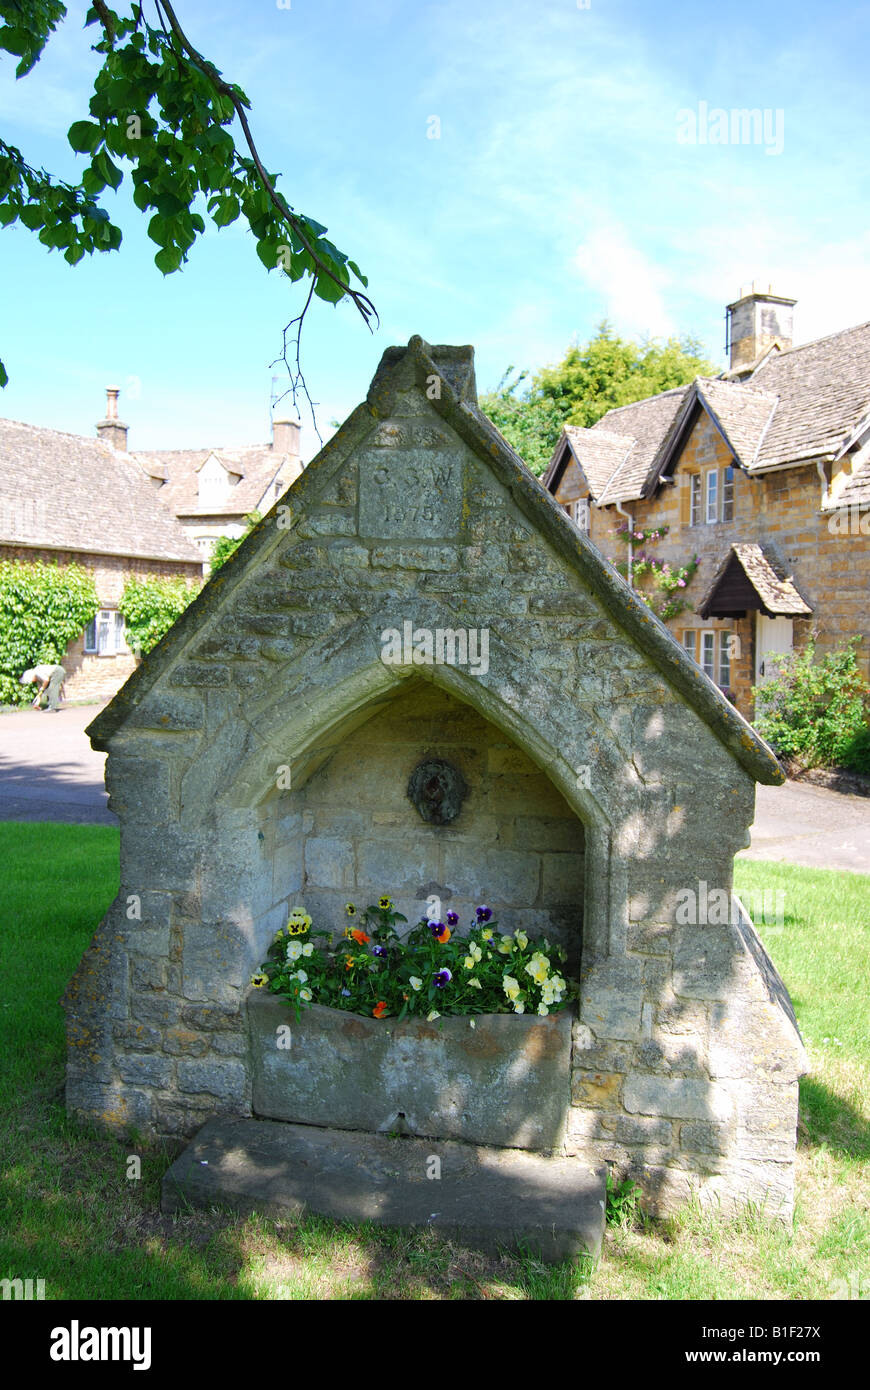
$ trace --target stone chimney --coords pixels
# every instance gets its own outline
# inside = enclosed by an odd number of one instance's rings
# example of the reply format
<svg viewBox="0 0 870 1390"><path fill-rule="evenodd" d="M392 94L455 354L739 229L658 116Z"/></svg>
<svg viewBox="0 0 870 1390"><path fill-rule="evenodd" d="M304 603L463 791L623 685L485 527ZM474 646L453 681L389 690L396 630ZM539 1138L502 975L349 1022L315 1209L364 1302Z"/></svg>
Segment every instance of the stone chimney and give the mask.
<svg viewBox="0 0 870 1390"><path fill-rule="evenodd" d="M728 342L726 346L730 346L730 371L739 373L748 371L761 355L775 343L782 349L791 348L793 339L793 307L797 301L772 294L770 285L766 292L757 289L754 282L749 292L741 291L740 298L727 306L726 314Z"/></svg>
<svg viewBox="0 0 870 1390"><path fill-rule="evenodd" d="M299 457L300 449L300 435L301 427L299 421L286 417L273 418L272 425L272 450L278 454Z"/></svg>
<svg viewBox="0 0 870 1390"><path fill-rule="evenodd" d="M107 400L106 417L96 424L96 430L101 440L117 451L126 451L128 426L118 418L118 405L119 387L109 385L106 389Z"/></svg>

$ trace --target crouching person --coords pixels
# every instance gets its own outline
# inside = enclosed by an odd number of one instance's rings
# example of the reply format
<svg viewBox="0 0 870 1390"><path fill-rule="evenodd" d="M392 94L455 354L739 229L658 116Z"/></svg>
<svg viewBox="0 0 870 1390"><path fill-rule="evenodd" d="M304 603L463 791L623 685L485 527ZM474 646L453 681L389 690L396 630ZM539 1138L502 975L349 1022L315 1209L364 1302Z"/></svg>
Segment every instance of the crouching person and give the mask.
<svg viewBox="0 0 870 1390"><path fill-rule="evenodd" d="M42 697L47 691L48 697L48 710L59 713L61 689L66 677L66 671L62 666L58 665L41 664L27 670L21 676L20 683L24 685L36 683L38 687L38 692L32 703L32 708L40 708Z"/></svg>

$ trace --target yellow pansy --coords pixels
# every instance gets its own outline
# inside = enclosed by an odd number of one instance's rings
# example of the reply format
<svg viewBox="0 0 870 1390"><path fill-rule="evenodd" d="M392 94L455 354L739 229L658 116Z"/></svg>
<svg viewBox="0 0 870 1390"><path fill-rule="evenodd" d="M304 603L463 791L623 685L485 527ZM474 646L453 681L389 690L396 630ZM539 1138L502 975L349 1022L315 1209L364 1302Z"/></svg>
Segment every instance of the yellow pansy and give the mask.
<svg viewBox="0 0 870 1390"><path fill-rule="evenodd" d="M414 991L419 991L422 986L422 978L413 976L409 978L409 984Z"/></svg>
<svg viewBox="0 0 870 1390"><path fill-rule="evenodd" d="M503 988L506 995L510 1000L516 1000L520 992L520 986L518 981L513 977L506 975L503 978Z"/></svg>
<svg viewBox="0 0 870 1390"><path fill-rule="evenodd" d="M251 978L250 984L260 989L268 983L268 976L263 973L255 973Z"/></svg>
<svg viewBox="0 0 870 1390"><path fill-rule="evenodd" d="M469 986L473 987L477 989L481 989L482 987L480 980L476 977L472 976L468 981Z"/></svg>
<svg viewBox="0 0 870 1390"><path fill-rule="evenodd" d="M311 1001L313 997L312 992L308 989L302 989L299 994L299 998L304 1001L307 1002Z"/></svg>
<svg viewBox="0 0 870 1390"><path fill-rule="evenodd" d="M520 950L524 950L528 945L528 937L523 931L519 930L514 935L515 943Z"/></svg>

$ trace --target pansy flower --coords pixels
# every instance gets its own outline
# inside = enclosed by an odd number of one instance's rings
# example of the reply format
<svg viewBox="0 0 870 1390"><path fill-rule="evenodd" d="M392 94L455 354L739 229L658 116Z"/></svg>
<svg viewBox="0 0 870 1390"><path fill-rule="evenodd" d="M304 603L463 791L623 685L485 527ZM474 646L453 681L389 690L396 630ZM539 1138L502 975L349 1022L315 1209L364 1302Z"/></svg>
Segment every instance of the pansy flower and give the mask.
<svg viewBox="0 0 870 1390"><path fill-rule="evenodd" d="M365 945L369 943L371 939L366 933L359 929L352 929L350 932L350 936L360 945Z"/></svg>
<svg viewBox="0 0 870 1390"><path fill-rule="evenodd" d="M489 921L492 916L492 911L488 906L483 905L476 907L476 915L478 923L484 923Z"/></svg>
<svg viewBox="0 0 870 1390"><path fill-rule="evenodd" d="M452 979L452 973L448 968L443 967L433 975L433 982L436 988L444 988Z"/></svg>
<svg viewBox="0 0 870 1390"><path fill-rule="evenodd" d="M414 991L419 991L422 987L422 980L420 977L412 976L409 979L409 984Z"/></svg>
<svg viewBox="0 0 870 1390"><path fill-rule="evenodd" d="M447 924L452 927L455 927L459 921L459 915L453 910L447 912L446 918Z"/></svg>
<svg viewBox="0 0 870 1390"><path fill-rule="evenodd" d="M383 910L391 910L393 905L389 896L384 895L379 898L378 906Z"/></svg>
<svg viewBox="0 0 870 1390"><path fill-rule="evenodd" d="M430 922L430 930L435 938L439 943L444 944L449 940L452 933L449 927L445 924L438 921Z"/></svg>
<svg viewBox="0 0 870 1390"><path fill-rule="evenodd" d="M388 956L387 947L381 944L377 944L372 947L372 953L374 956L382 958Z"/></svg>
<svg viewBox="0 0 870 1390"><path fill-rule="evenodd" d="M347 915L351 917L356 915L356 906L352 903L347 903L345 909Z"/></svg>
<svg viewBox="0 0 870 1390"><path fill-rule="evenodd" d="M252 975L250 982L253 987L261 988L268 984L268 977L265 973L259 972Z"/></svg>
<svg viewBox="0 0 870 1390"><path fill-rule="evenodd" d="M386 1013L388 1006L386 1001L379 1001L376 1005L372 1012L374 1017L380 1019Z"/></svg>
<svg viewBox="0 0 870 1390"><path fill-rule="evenodd" d="M287 922L287 931L289 935L300 935L309 930L312 924L312 920L309 914L301 907L297 906L292 909Z"/></svg>

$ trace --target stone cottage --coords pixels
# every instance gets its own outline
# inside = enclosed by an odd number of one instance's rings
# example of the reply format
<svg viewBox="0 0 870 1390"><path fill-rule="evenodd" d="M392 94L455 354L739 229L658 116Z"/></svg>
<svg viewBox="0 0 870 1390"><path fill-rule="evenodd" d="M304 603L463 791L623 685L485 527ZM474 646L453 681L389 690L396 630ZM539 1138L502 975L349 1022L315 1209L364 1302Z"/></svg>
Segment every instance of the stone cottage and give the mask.
<svg viewBox="0 0 870 1390"><path fill-rule="evenodd" d="M716 378L705 378L608 412L592 428L565 427L543 483L608 558L634 564L639 585L662 604L650 572L642 575L636 561L668 564L675 570L699 560L667 621L671 631L712 680L751 718L753 687L773 675L777 657L815 637L821 654L859 635L858 661L870 676L870 611L866 602L870 566L870 322L800 346L793 343L793 300L754 287L727 307L729 369Z"/></svg>
<svg viewBox="0 0 870 1390"><path fill-rule="evenodd" d="M461 911L484 898L505 930L548 931L566 943L579 994L559 1151L640 1175L653 1209L667 1210L694 1190L727 1206L750 1198L786 1214L791 1209L798 1077L806 1066L789 999L732 888L732 862L753 818L755 783L783 780L771 752L568 518L478 409L471 348L432 346L417 338L383 355L368 396L88 729L95 748L106 750L110 804L121 820L121 889L68 987L68 1110L113 1130L188 1137L212 1115L252 1115L252 1071L247 1021L250 978L293 904L303 902L323 926L341 928L344 901L373 902L386 890L413 923L432 894ZM438 759L457 769L464 791L460 814L447 825L428 822L408 794L416 768Z"/></svg>

